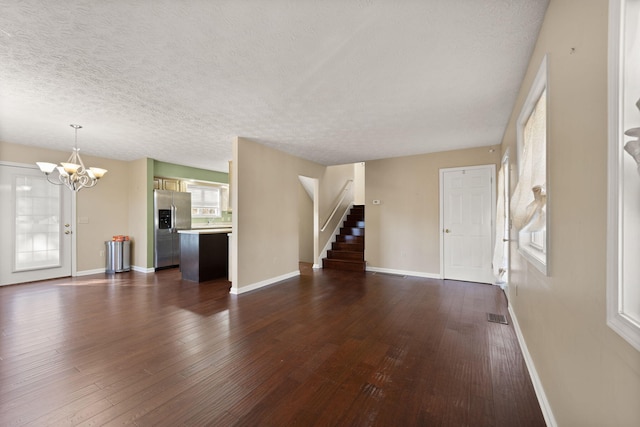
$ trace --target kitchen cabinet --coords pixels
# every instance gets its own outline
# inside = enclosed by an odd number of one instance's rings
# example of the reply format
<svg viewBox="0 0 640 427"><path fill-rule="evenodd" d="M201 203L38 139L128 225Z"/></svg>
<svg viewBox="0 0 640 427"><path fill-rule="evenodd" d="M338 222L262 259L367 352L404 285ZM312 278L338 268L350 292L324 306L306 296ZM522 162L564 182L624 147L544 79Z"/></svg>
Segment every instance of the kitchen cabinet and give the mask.
<svg viewBox="0 0 640 427"><path fill-rule="evenodd" d="M154 177L153 180L154 185L154 189L159 190L163 190L174 191L178 192L182 191L181 186L181 181L177 179L166 178L158 177Z"/></svg>
<svg viewBox="0 0 640 427"><path fill-rule="evenodd" d="M180 181L176 179L163 179L162 181L163 189L166 190L171 191L180 192Z"/></svg>

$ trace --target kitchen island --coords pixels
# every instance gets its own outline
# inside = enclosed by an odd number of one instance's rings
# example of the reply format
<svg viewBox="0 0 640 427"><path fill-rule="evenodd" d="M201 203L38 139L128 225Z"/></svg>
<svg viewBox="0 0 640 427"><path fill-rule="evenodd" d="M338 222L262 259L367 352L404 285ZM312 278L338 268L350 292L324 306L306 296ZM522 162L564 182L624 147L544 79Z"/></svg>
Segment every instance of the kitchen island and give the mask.
<svg viewBox="0 0 640 427"><path fill-rule="evenodd" d="M205 229L179 230L180 238L180 268L183 280L199 282L221 278L228 278L228 246L228 235L233 230L230 228L213 228Z"/></svg>

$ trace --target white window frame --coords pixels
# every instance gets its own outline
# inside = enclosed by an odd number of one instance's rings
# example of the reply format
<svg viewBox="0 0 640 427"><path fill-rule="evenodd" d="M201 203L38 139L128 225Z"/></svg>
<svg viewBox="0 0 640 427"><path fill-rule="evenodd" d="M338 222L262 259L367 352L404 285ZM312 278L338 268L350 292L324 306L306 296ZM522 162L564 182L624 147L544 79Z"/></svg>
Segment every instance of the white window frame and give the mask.
<svg viewBox="0 0 640 427"><path fill-rule="evenodd" d="M635 50L629 48L633 42L637 46L640 42L635 38L640 26L637 17L640 10L640 2L628 0L611 0L609 4L609 83L608 103L609 115L607 249L607 325L640 352L640 316L637 310L633 311L627 307L640 307L640 269L637 261L638 251L629 248L629 245L636 245L640 214L640 202L637 195L640 190L640 177L636 170L637 166L631 157L623 151L624 144L631 139L623 134L625 130L634 127L640 127L640 112L634 105L640 96L640 85L635 77L640 69L640 57L636 57ZM625 52L629 52L628 58Z"/></svg>
<svg viewBox="0 0 640 427"><path fill-rule="evenodd" d="M519 178L521 172L524 149L524 129L526 124L534 110L541 95L546 91L546 109L547 113L546 126L546 136L547 148L546 153L548 153L549 133L549 98L547 57L545 54L542 61L516 123L518 175ZM519 253L541 272L546 275L548 274L548 261L547 250L549 246L549 184L548 161L548 154L545 159L545 168L546 176L545 181L547 198L546 211L546 227L544 231L534 233L523 231L519 231L517 240ZM539 243L539 239L537 233L542 233L542 244Z"/></svg>
<svg viewBox="0 0 640 427"><path fill-rule="evenodd" d="M222 190L220 186L207 184L191 183L187 183L186 187L187 191L193 194L200 193L201 202L198 202L192 198L192 218L222 218ZM208 205L206 201L206 194L208 193L215 194L216 203Z"/></svg>

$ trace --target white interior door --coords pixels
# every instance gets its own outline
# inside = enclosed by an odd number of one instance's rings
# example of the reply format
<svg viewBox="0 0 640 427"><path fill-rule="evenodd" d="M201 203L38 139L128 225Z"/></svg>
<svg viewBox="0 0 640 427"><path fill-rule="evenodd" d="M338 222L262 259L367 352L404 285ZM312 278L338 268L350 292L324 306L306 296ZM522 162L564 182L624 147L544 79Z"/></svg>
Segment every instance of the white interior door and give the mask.
<svg viewBox="0 0 640 427"><path fill-rule="evenodd" d="M449 279L488 283L493 283L492 257L493 253L493 220L495 213L495 191L493 180L495 173L495 165L477 167L440 170L441 190L441 253L443 278Z"/></svg>
<svg viewBox="0 0 640 427"><path fill-rule="evenodd" d="M0 236L0 285L4 285L69 276L71 275L71 234L73 230L71 219L71 193L66 187L51 184L35 166L11 164L0 164Z"/></svg>

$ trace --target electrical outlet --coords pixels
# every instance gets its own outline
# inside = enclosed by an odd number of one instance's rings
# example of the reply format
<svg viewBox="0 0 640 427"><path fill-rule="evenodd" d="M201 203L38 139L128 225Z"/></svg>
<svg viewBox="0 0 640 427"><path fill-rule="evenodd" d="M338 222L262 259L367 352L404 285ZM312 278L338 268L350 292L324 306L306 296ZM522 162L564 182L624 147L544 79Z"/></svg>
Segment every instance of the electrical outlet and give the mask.
<svg viewBox="0 0 640 427"><path fill-rule="evenodd" d="M104 250L100 250L100 257L104 257Z"/></svg>

